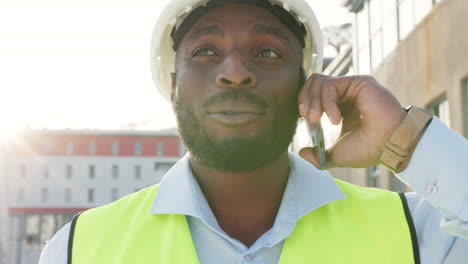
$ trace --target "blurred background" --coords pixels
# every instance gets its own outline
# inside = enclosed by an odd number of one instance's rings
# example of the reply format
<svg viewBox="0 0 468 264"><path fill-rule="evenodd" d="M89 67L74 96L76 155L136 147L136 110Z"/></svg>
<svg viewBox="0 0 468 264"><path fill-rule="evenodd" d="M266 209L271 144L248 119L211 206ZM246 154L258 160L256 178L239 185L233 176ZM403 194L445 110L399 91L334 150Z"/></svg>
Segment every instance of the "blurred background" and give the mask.
<svg viewBox="0 0 468 264"><path fill-rule="evenodd" d="M78 212L108 203L160 181L165 172L186 152L179 139L171 106L158 95L150 76L149 47L153 25L165 1L146 0L122 1L5 0L0 2L0 263L36 263L46 241ZM468 0L310 0L324 33L325 56L323 73L334 76L369 74L394 93L403 105L416 105L427 109L460 134L468 138L468 20ZM385 169L379 165L363 169L338 168L330 170L333 176L361 185L404 191L410 191ZM323 121L328 147L337 139L339 128L331 125L325 117ZM301 126L290 149L295 151L310 138Z"/></svg>

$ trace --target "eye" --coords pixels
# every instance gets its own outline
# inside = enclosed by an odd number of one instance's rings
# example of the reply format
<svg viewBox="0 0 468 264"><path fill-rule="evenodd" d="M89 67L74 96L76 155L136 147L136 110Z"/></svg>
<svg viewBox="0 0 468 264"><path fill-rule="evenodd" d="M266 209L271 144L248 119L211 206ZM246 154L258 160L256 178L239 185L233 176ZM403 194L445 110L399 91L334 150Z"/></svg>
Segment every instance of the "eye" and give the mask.
<svg viewBox="0 0 468 264"><path fill-rule="evenodd" d="M197 56L216 56L217 54L212 48L208 47L201 47L194 52L192 56L194 57Z"/></svg>
<svg viewBox="0 0 468 264"><path fill-rule="evenodd" d="M271 49L265 49L261 51L260 51L257 56L257 57L274 58L280 58L281 56L275 51Z"/></svg>

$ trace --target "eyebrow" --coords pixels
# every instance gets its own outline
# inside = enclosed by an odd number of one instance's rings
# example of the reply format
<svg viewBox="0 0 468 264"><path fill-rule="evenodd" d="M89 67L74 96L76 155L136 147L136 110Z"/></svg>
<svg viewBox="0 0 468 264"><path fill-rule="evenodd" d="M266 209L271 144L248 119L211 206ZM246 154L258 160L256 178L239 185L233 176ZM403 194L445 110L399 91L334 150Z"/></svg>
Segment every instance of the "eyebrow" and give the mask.
<svg viewBox="0 0 468 264"><path fill-rule="evenodd" d="M208 35L216 35L222 37L224 37L224 33L222 29L217 25L213 24L209 24L209 25L204 26L195 30L188 38L190 40L194 40L200 38L201 36Z"/></svg>
<svg viewBox="0 0 468 264"><path fill-rule="evenodd" d="M264 34L272 35L279 38L283 40L288 44L290 43L289 40L288 36L282 32L279 28L273 27L267 25L261 24L255 24L251 32L251 34L255 35Z"/></svg>
<svg viewBox="0 0 468 264"><path fill-rule="evenodd" d="M279 28L270 26L263 24L255 24L253 28L250 33L253 35L259 35L263 34L272 35L282 40L288 44L290 43L288 36L283 32ZM204 26L197 29L191 34L189 35L188 40L192 41L206 35L214 35L224 37L224 32L222 28L215 24L211 24Z"/></svg>

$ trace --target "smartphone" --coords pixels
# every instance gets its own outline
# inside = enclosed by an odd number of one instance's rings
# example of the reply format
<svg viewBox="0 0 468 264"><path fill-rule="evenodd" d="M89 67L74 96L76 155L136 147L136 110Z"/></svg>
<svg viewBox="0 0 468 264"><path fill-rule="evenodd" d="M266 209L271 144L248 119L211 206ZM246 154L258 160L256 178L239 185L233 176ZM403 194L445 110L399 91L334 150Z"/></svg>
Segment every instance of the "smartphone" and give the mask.
<svg viewBox="0 0 468 264"><path fill-rule="evenodd" d="M325 150L324 137L322 128L321 123L320 121L316 123L311 123L308 119L304 119L307 125L309 135L315 148L315 156L318 157L319 161L319 165L318 169L325 170L326 168L326 155Z"/></svg>

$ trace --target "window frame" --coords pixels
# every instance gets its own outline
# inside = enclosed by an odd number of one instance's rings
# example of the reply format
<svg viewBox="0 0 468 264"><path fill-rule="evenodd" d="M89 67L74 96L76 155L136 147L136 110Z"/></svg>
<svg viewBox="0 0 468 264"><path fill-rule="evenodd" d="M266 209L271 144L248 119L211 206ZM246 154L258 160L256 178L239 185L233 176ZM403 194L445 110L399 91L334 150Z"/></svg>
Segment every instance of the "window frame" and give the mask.
<svg viewBox="0 0 468 264"><path fill-rule="evenodd" d="M111 169L112 171L112 179L118 179L119 175L119 168L117 164L113 164Z"/></svg>
<svg viewBox="0 0 468 264"><path fill-rule="evenodd" d="M450 104L451 104L445 92L443 94L439 96L430 103L426 105L426 110L434 116L438 118L443 122L449 127L451 127L451 119L452 119L450 111ZM440 107L443 103L447 103L448 105L448 118L449 119L445 120L444 119L441 115Z"/></svg>
<svg viewBox="0 0 468 264"><path fill-rule="evenodd" d="M134 154L137 156L141 156L143 153L143 143L140 141L136 141L134 145Z"/></svg>
<svg viewBox="0 0 468 264"><path fill-rule="evenodd" d="M67 164L65 170L66 170L65 175L67 179L72 179L73 175L73 166L71 164Z"/></svg>
<svg viewBox="0 0 468 264"><path fill-rule="evenodd" d="M91 179L95 179L96 173L96 166L94 164L90 164L92 165L89 165L88 170L89 178Z"/></svg>
<svg viewBox="0 0 468 264"><path fill-rule="evenodd" d="M135 165L134 170L134 176L136 180L140 180L142 177L142 169L141 165Z"/></svg>
<svg viewBox="0 0 468 264"><path fill-rule="evenodd" d="M95 189L93 188L89 188L88 191L88 203L94 203L95 201Z"/></svg>
<svg viewBox="0 0 468 264"><path fill-rule="evenodd" d="M461 100L462 114L462 124L464 137L468 139L468 76L466 76L462 81L461 85L462 87L461 97L462 101Z"/></svg>

